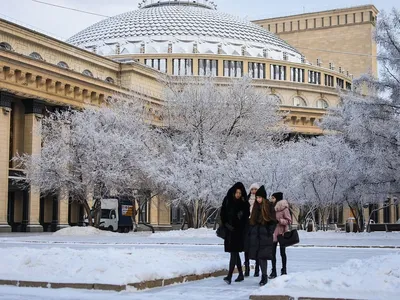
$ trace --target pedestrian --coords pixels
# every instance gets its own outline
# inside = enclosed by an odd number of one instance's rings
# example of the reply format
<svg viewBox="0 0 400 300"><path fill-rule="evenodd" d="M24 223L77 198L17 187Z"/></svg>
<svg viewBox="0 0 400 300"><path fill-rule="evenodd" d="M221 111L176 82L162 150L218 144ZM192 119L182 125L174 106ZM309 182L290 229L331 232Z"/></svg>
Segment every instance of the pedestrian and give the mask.
<svg viewBox="0 0 400 300"><path fill-rule="evenodd" d="M227 229L224 244L224 251L230 253L229 274L223 279L227 284L231 284L233 272L236 266L239 272L239 274L235 282L240 282L244 280L244 278L241 259L239 253L244 251L244 243L245 231L249 216L249 203L247 200L245 187L240 181L230 188L222 204L220 216L222 225Z"/></svg>
<svg viewBox="0 0 400 300"><path fill-rule="evenodd" d="M248 239L249 239L249 258L259 260L259 264L261 268L262 276L259 285L263 286L268 283L267 266L267 261L272 259L273 237L276 226L276 220L272 212L271 205L266 199L266 194L265 187L262 185L256 193L256 200L254 204L250 220L250 227Z"/></svg>
<svg viewBox="0 0 400 300"><path fill-rule="evenodd" d="M250 218L254 204L256 200L256 193L260 186L258 183L253 183L250 187L250 192L248 196L248 200L250 207L249 221L247 224L245 242L245 272L244 276L247 277L250 275L250 269L249 248L249 242L247 238L248 236ZM254 277L259 277L259 262L257 259L255 262L255 266Z"/></svg>
<svg viewBox="0 0 400 300"><path fill-rule="evenodd" d="M293 222L290 213L289 204L287 200L283 200L283 193L277 192L272 195L270 200L274 207L276 215L276 219L278 223L274 233L273 255L272 264L272 271L269 278L272 279L277 277L276 260L276 256L278 241L278 236L283 234L289 230L289 225ZM280 252L282 263L281 275L287 275L287 264L286 247L280 245Z"/></svg>

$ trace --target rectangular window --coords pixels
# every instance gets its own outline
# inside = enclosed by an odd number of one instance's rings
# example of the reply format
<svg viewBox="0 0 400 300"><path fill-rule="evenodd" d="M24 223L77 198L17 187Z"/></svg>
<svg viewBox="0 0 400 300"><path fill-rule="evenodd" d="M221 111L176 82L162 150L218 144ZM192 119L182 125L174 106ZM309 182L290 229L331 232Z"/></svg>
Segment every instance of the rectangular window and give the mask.
<svg viewBox="0 0 400 300"><path fill-rule="evenodd" d="M265 67L266 65L262 63L256 63L250 62L248 63L249 75L250 77L256 79L265 79Z"/></svg>
<svg viewBox="0 0 400 300"><path fill-rule="evenodd" d="M193 75L193 60L191 59L173 59L173 75L178 76L189 76Z"/></svg>
<svg viewBox="0 0 400 300"><path fill-rule="evenodd" d="M338 86L343 89L344 89L344 80L339 78L338 77L336 81L337 85Z"/></svg>
<svg viewBox="0 0 400 300"><path fill-rule="evenodd" d="M199 63L198 74L200 76L211 76L216 77L218 74L218 61L216 60L203 59L199 59Z"/></svg>
<svg viewBox="0 0 400 300"><path fill-rule="evenodd" d="M346 89L348 90L352 90L352 84L350 82L346 82Z"/></svg>
<svg viewBox="0 0 400 300"><path fill-rule="evenodd" d="M356 13L354 13L353 16L353 23L356 23Z"/></svg>
<svg viewBox="0 0 400 300"><path fill-rule="evenodd" d="M305 26L307 30L308 28L308 19L305 20L306 25Z"/></svg>
<svg viewBox="0 0 400 300"><path fill-rule="evenodd" d="M361 12L361 22L364 22L364 12Z"/></svg>
<svg viewBox="0 0 400 300"><path fill-rule="evenodd" d="M293 22L291 20L290 25L290 31L293 31Z"/></svg>
<svg viewBox="0 0 400 300"><path fill-rule="evenodd" d="M283 32L287 31L286 30L286 23L283 23Z"/></svg>
<svg viewBox="0 0 400 300"><path fill-rule="evenodd" d="M325 74L325 86L334 87L334 77L330 75Z"/></svg>
<svg viewBox="0 0 400 300"><path fill-rule="evenodd" d="M308 83L312 84L316 84L320 85L321 83L321 73L319 72L309 70L308 73L309 76Z"/></svg>
<svg viewBox="0 0 400 300"><path fill-rule="evenodd" d="M316 23L317 19L315 17L314 20L314 28L317 28L317 23L316 25L317 21Z"/></svg>
<svg viewBox="0 0 400 300"><path fill-rule="evenodd" d="M387 207L383 209L384 215L384 219L383 221L385 222L382 222L387 224L390 223L390 209L391 208Z"/></svg>
<svg viewBox="0 0 400 300"><path fill-rule="evenodd" d="M340 16L338 14L337 19L337 25L340 25Z"/></svg>
<svg viewBox="0 0 400 300"><path fill-rule="evenodd" d="M348 16L349 15L345 14L345 24L348 24Z"/></svg>
<svg viewBox="0 0 400 300"><path fill-rule="evenodd" d="M271 31L271 26L272 25L268 24L268 31Z"/></svg>
<svg viewBox="0 0 400 300"><path fill-rule="evenodd" d="M329 20L329 26L332 26L332 17L330 15Z"/></svg>
<svg viewBox="0 0 400 300"><path fill-rule="evenodd" d="M300 25L300 21L298 21L298 30L300 30L301 26Z"/></svg>
<svg viewBox="0 0 400 300"><path fill-rule="evenodd" d="M304 78L305 70L301 68L291 68L291 81L293 82L297 82L304 83Z"/></svg>
<svg viewBox="0 0 400 300"><path fill-rule="evenodd" d="M275 24L275 33L278 33L278 24Z"/></svg>
<svg viewBox="0 0 400 300"><path fill-rule="evenodd" d="M286 80L286 66L276 65L271 64L270 69L271 67L271 78L269 79L280 80Z"/></svg>
<svg viewBox="0 0 400 300"><path fill-rule="evenodd" d="M324 17L322 17L321 20L321 26L324 27L325 27L324 21Z"/></svg>
<svg viewBox="0 0 400 300"><path fill-rule="evenodd" d="M145 59L145 65L146 65L152 68L159 70L160 72L167 73L167 59Z"/></svg>
<svg viewBox="0 0 400 300"><path fill-rule="evenodd" d="M235 61L224 61L224 76L227 77L242 77L243 75L243 62Z"/></svg>

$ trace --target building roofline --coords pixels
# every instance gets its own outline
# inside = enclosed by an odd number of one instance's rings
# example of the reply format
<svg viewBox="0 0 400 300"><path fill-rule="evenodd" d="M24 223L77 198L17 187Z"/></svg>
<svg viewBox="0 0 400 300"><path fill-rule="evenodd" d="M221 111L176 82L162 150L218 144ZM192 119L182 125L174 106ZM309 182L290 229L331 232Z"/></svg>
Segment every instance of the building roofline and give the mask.
<svg viewBox="0 0 400 300"><path fill-rule="evenodd" d="M48 39L54 42L59 43L63 46L68 47L77 51L81 52L82 54L91 56L95 59L98 59L106 61L108 63L112 63L118 65L118 62L116 62L106 57L89 51L78 47L61 40L51 36L32 29L23 26L13 22L7 20L2 18L0 18L0 23L4 23L8 25L13 26L19 29L20 30L29 32L35 35L37 35L43 38Z"/></svg>
<svg viewBox="0 0 400 300"><path fill-rule="evenodd" d="M276 17L261 19L253 20L252 22L268 21L284 19L293 18L297 18L301 17L317 15L323 13L327 14L331 14L341 12L358 10L363 9L371 9L377 13L379 13L379 11L376 7L375 5L371 4L368 5L354 6L346 8L341 8L322 11L320 11L305 13Z"/></svg>

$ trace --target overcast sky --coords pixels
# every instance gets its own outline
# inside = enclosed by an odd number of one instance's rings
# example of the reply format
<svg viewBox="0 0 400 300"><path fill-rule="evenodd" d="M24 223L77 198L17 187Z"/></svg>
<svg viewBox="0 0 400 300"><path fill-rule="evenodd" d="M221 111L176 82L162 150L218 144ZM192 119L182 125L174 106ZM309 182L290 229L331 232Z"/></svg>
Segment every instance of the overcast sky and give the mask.
<svg viewBox="0 0 400 300"><path fill-rule="evenodd" d="M64 40L91 25L103 19L104 18L66 10L37 3L31 0L1 0L0 17L20 24L33 29L52 35ZM338 0L332 1L310 0L304 0L300 1L296 0L275 1L261 0L214 0L218 5L218 10L250 20L310 12L368 4L374 4L380 10L390 11L393 7L400 8L399 0L375 0L371 1L351 0ZM42 1L105 15L112 16L137 9L138 0L42 0Z"/></svg>

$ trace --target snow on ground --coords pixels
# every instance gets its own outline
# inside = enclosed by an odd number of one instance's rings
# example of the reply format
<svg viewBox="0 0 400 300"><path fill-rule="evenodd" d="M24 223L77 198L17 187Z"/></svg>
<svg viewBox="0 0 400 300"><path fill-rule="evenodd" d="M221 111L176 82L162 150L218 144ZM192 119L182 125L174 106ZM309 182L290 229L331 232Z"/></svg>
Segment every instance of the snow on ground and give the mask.
<svg viewBox="0 0 400 300"><path fill-rule="evenodd" d="M327 297L331 296L356 299L387 300L391 299L398 300L400 293L400 253L395 254L375 257L366 260L356 259L352 259L341 265L327 270L297 273L290 274L271 281L264 287L252 294L254 295L289 295L293 297Z"/></svg>
<svg viewBox="0 0 400 300"><path fill-rule="evenodd" d="M100 230L96 228L92 227L70 227L59 230L53 233L53 236L66 236L64 237L71 236L115 236L118 234L108 231Z"/></svg>
<svg viewBox="0 0 400 300"><path fill-rule="evenodd" d="M82 244L86 243L102 245L130 245L132 246L140 244L175 244L192 245L196 244L203 245L222 245L223 241L215 235L215 231L211 229L193 229L181 231L157 232L154 235L149 232L141 232L125 234L121 234L104 231L99 231L92 228L78 227L73 228L67 228L53 234L42 233L40 234L28 234L22 235L4 234L0 235L0 248L2 244L15 245L23 243L28 244L36 243L51 244ZM300 246L372 246L376 247L393 246L400 247L400 232L387 233L383 232L363 233L325 232L320 231L308 233L303 231L299 231L300 237Z"/></svg>
<svg viewBox="0 0 400 300"><path fill-rule="evenodd" d="M221 251L216 252L184 251L172 249L152 248L144 248L140 249L134 248L119 249L111 248L78 250L67 248L43 248L39 249L21 247L17 248L8 248L0 249L0 279L56 282L125 284L157 279L163 279L172 278L184 275L201 274L226 268L226 255Z"/></svg>

